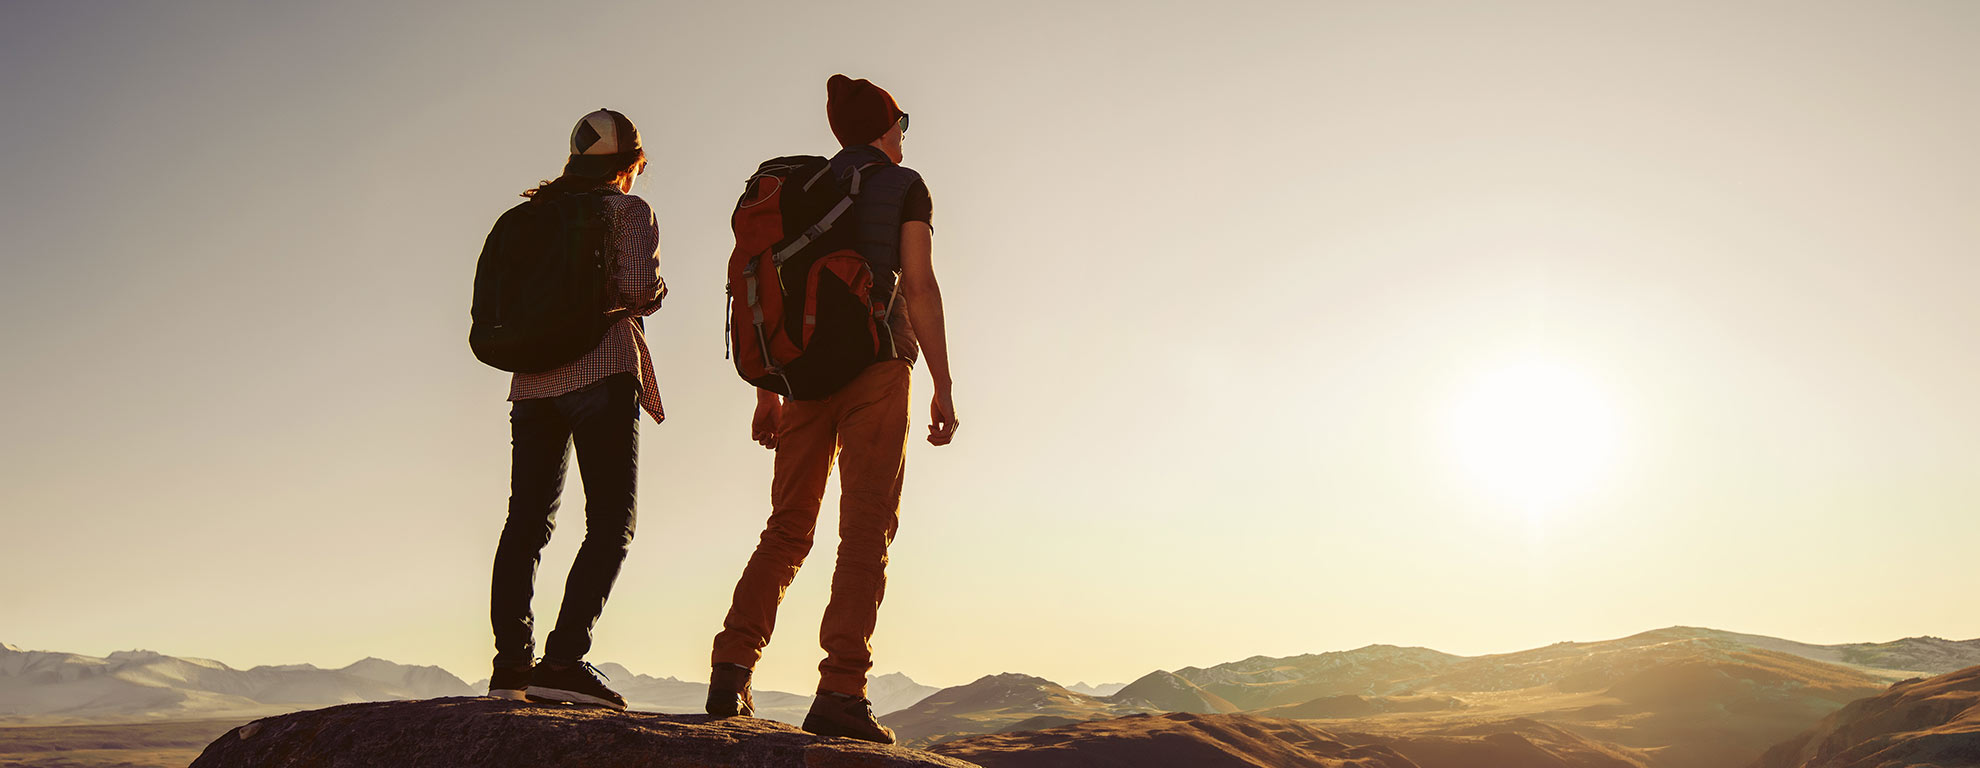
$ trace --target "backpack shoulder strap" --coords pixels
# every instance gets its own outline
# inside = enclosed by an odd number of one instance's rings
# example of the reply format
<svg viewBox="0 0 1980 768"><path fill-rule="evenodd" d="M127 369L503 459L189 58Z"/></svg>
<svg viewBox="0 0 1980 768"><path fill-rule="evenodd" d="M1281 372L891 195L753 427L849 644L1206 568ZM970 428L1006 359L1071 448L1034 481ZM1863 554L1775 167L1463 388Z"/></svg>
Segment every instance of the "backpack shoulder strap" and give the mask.
<svg viewBox="0 0 1980 768"><path fill-rule="evenodd" d="M773 265L780 267L791 257L829 230L842 215L853 206L853 197L849 195L844 197L817 222L807 229L798 237L774 255Z"/></svg>
<svg viewBox="0 0 1980 768"><path fill-rule="evenodd" d="M849 194L855 196L860 193L861 182L867 169L882 164L877 162L871 162L854 167L851 171L850 178Z"/></svg>

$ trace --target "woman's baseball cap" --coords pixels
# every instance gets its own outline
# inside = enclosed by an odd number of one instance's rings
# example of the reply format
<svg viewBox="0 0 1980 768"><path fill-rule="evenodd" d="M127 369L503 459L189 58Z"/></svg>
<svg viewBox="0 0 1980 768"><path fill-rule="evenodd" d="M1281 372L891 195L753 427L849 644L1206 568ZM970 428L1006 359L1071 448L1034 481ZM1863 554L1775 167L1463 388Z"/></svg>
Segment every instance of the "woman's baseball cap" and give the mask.
<svg viewBox="0 0 1980 768"><path fill-rule="evenodd" d="M616 155L641 149L639 134L631 121L619 112L602 108L584 116L574 127L571 137L570 154L574 156L587 155Z"/></svg>

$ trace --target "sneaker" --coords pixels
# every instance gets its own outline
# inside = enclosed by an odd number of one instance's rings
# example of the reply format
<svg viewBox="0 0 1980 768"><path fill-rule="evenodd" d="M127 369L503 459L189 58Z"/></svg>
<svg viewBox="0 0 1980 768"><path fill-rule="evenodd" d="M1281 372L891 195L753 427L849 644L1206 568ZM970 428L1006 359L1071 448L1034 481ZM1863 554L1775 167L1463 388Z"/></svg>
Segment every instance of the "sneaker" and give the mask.
<svg viewBox="0 0 1980 768"><path fill-rule="evenodd" d="M731 663L718 663L713 665L706 704L706 710L709 715L719 718L754 715L753 699L750 684L752 673L750 668Z"/></svg>
<svg viewBox="0 0 1980 768"><path fill-rule="evenodd" d="M817 695L803 724L803 730L822 736L835 737L846 737L884 744L895 744L894 732L879 723L872 712L870 701L862 697L856 697L841 693L820 691Z"/></svg>
<svg viewBox="0 0 1980 768"><path fill-rule="evenodd" d="M487 696L491 698L521 701L525 699L532 673L532 665L526 664L520 666L510 667L495 666L490 678Z"/></svg>
<svg viewBox="0 0 1980 768"><path fill-rule="evenodd" d="M535 667L527 693L529 700L600 705L620 710L627 708L624 698L604 684L601 673L589 663L582 662L572 665L545 662Z"/></svg>

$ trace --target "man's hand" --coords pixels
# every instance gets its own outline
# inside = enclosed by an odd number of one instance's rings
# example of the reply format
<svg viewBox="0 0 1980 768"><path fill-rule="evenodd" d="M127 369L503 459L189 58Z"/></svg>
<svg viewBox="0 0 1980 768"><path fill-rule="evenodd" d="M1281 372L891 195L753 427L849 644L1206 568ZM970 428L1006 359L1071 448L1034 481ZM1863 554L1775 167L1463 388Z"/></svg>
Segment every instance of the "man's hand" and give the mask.
<svg viewBox="0 0 1980 768"><path fill-rule="evenodd" d="M778 396L766 390L759 390L757 404L751 426L751 438L766 448L774 450L778 443L778 434L781 411L781 401Z"/></svg>
<svg viewBox="0 0 1980 768"><path fill-rule="evenodd" d="M940 446L949 444L959 424L956 418L950 390L946 387L940 387L931 401L931 420L927 440L931 445Z"/></svg>

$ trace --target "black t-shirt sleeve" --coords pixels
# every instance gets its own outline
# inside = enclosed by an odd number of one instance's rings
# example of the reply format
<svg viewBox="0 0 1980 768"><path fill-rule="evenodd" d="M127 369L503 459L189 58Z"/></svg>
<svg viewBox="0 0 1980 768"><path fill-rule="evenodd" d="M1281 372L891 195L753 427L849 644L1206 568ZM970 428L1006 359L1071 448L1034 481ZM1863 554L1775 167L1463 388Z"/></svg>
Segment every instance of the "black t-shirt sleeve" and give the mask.
<svg viewBox="0 0 1980 768"><path fill-rule="evenodd" d="M914 221L926 222L932 227L932 199L924 180L916 179L906 192L902 206L902 223Z"/></svg>

